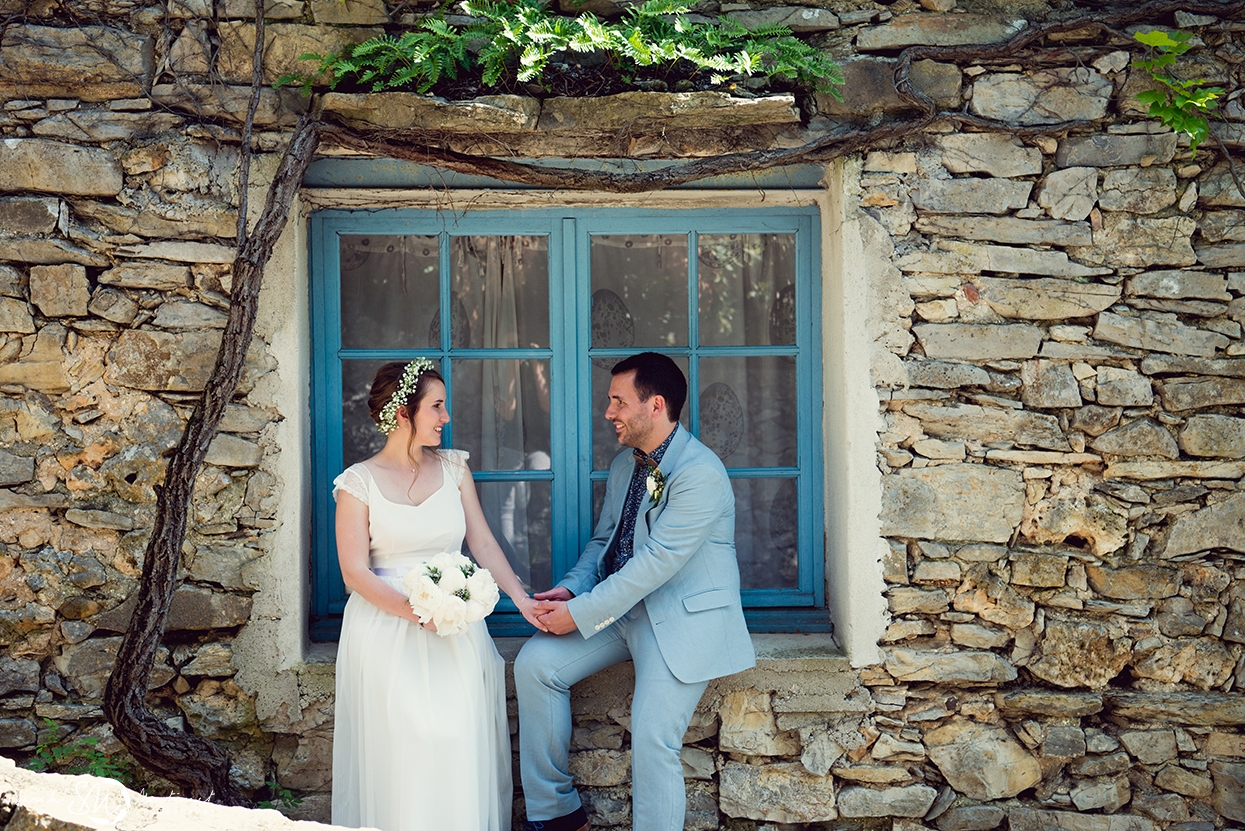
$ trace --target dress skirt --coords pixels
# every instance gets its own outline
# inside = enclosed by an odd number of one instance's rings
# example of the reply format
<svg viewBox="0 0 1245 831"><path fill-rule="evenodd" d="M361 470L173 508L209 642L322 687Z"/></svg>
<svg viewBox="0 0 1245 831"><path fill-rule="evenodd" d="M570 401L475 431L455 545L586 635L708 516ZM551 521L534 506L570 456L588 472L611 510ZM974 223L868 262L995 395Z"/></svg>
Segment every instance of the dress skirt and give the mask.
<svg viewBox="0 0 1245 831"><path fill-rule="evenodd" d="M510 831L513 794L509 729L506 714L504 666L483 621L471 624L465 633L444 637L380 610L356 593L346 603L336 665L336 695L333 752L332 823L352 827L373 827L388 831ZM390 585L402 591L400 578L382 577Z"/></svg>

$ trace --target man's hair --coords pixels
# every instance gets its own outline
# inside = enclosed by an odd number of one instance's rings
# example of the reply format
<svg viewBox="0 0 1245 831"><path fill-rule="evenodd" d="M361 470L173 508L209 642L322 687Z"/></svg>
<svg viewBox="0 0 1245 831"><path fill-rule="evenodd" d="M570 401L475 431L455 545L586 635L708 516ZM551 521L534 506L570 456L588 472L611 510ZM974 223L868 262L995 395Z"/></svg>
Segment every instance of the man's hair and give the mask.
<svg viewBox="0 0 1245 831"><path fill-rule="evenodd" d="M615 376L629 372L635 371L634 385L641 401L648 401L654 395L661 395L666 403L668 417L673 423L678 421L687 396L687 383L684 375L676 363L669 357L653 352L642 352L624 359L612 367L611 374Z"/></svg>

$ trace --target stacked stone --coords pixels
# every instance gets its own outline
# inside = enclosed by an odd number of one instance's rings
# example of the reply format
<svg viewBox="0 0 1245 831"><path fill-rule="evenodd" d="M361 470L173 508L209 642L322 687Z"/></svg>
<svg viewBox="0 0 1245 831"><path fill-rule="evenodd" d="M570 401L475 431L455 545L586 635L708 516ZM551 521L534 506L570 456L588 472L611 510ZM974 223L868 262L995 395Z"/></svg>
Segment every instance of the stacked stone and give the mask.
<svg viewBox="0 0 1245 831"><path fill-rule="evenodd" d="M130 612L154 513L155 496L169 456L213 365L227 313L239 198L236 124L247 90L224 88L191 100L192 89L156 84L163 47L151 33L165 11L154 8L138 12L126 29L113 20L70 28L57 27L54 8L6 26L0 48L0 261L0 588L0 747L19 755L45 740L77 741L71 731L100 739L99 749L112 755L120 749L103 720L100 703ZM256 583L251 564L265 551L265 533L276 525L276 479L265 467L277 413L246 398L276 367L263 339L254 339L239 397L231 403L196 484L178 591L170 611L168 635L150 679L153 706L170 724L233 743L240 785L251 790L264 785L273 739L259 735L253 695L235 683L233 636L250 620ZM279 119L269 90L260 125L274 128ZM281 145L280 133L260 130L256 145Z"/></svg>
<svg viewBox="0 0 1245 831"><path fill-rule="evenodd" d="M891 289L889 338L873 369L884 401L878 463L884 474L882 525L891 547L883 568L892 620L884 638L885 663L867 683L885 720L869 755L897 766L917 766L937 794L919 815L944 831L993 828L1007 819L1010 828L1206 828L1245 821L1245 695L1245 567L1244 421L1238 406L1245 401L1245 250L1235 229L1245 217L1226 163L1208 167L1205 150L1195 158L1168 132L1142 119L1131 96L1147 82L1124 55L1107 51L1074 68L967 67L969 109L980 115L1032 124L1121 116L1099 132L1022 141L998 134L949 133L866 159L860 178L860 203L884 231L876 241ZM1207 73L1231 84L1237 65L1229 60ZM1239 120L1221 128L1228 148L1239 147ZM1207 44L1230 45L1231 35L1207 33Z"/></svg>
<svg viewBox="0 0 1245 831"><path fill-rule="evenodd" d="M1132 96L1148 84L1123 52L1072 36L1052 66L915 64L913 83L942 106L1032 126L1082 119L1096 126L1028 140L968 131L929 133L844 168L873 281L853 289L869 297L882 421L878 443L889 623L880 664L861 670L794 639L759 637L761 665L710 687L683 748L691 828L817 828L834 821L898 827L1206 831L1245 821L1245 493L1245 200L1212 142L1197 157L1148 119ZM164 462L213 363L227 306L239 197L236 175L255 33L250 2L0 2L0 13L23 15L0 38L0 545L0 745L17 756L32 750L44 716L113 744L98 706L130 609ZM162 716L231 745L242 787L260 788L271 766L283 786L305 792L307 813L327 817L333 701L332 667L313 663L243 679L239 641L290 608L256 595L260 558L270 550L280 484L273 471L279 385L268 344L256 337L242 386L199 479L168 640L149 683ZM631 94L592 104L499 97L453 104L409 96L326 96L326 110L346 120L443 132L446 147L539 155L697 155L808 142L851 120L901 112L891 81L895 51L909 45L1002 42L1018 29L1013 16L927 13L905 0L892 4L720 5L716 11L749 23L778 21L818 35L845 63L845 102L817 97L811 121L800 123L790 95L759 99ZM598 827L629 825L628 668L590 678L576 694L573 766ZM265 78L306 69L296 57L372 36L390 17L380 1L276 0L266 5L272 46ZM1200 27L1199 73L1229 89L1239 86L1242 54L1235 28L1178 14L1180 25ZM253 145L264 152L283 147L298 99L263 90ZM1245 108L1230 100L1217 131L1230 150L1245 144ZM920 7L946 12L950 0L922 0Z"/></svg>

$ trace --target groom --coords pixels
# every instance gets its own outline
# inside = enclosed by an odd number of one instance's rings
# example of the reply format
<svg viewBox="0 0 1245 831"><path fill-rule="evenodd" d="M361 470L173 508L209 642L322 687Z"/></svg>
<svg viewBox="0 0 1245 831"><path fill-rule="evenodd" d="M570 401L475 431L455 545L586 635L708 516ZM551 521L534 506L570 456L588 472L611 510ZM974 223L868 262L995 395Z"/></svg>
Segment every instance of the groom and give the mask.
<svg viewBox="0 0 1245 831"><path fill-rule="evenodd" d="M567 767L571 734L570 687L609 665L632 659L635 679L631 716L633 828L645 831L678 831L683 828L686 799L680 757L683 736L709 680L753 667L756 659L742 613L734 537L734 497L724 466L717 456L677 423L688 391L683 373L670 358L646 351L614 365L605 418L614 425L619 443L626 448L611 464L602 511L593 535L574 568L550 591L537 594L537 612L548 631L536 633L519 652L514 669L519 708L521 773L530 828L542 831L585 831L589 823Z"/></svg>

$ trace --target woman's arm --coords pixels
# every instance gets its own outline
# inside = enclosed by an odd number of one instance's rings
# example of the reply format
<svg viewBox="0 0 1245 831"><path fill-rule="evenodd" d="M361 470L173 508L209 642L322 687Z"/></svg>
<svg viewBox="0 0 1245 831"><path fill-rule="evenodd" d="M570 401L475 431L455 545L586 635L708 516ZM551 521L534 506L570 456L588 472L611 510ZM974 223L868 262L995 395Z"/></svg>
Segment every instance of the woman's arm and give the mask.
<svg viewBox="0 0 1245 831"><path fill-rule="evenodd" d="M352 592L356 592L379 609L412 622L421 623L421 619L414 613L405 595L390 586L374 574L369 568L369 553L368 506L342 489L337 495L336 522L336 536L339 564L344 583Z"/></svg>
<svg viewBox="0 0 1245 831"><path fill-rule="evenodd" d="M535 614L535 600L528 595L489 528L478 498L471 472L466 470L459 487L466 520L466 541L471 553L479 565L488 570L500 589L508 595L527 621L544 632L545 628Z"/></svg>

